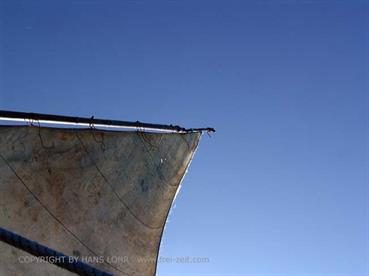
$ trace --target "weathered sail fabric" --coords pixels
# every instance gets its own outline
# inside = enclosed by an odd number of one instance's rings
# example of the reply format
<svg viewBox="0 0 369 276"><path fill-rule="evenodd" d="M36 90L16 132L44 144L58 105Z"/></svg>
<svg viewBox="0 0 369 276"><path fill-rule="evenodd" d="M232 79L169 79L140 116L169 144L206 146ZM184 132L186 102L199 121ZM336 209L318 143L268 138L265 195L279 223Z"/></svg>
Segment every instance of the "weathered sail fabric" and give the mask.
<svg viewBox="0 0 369 276"><path fill-rule="evenodd" d="M154 275L161 237L169 209L177 190L191 160L199 141L201 133L173 133L117 132L88 129L67 129L25 126L0 126L0 226L59 251L67 255L74 256L114 275ZM29 254L0 242L0 275L69 275L70 273L47 263L30 262Z"/></svg>

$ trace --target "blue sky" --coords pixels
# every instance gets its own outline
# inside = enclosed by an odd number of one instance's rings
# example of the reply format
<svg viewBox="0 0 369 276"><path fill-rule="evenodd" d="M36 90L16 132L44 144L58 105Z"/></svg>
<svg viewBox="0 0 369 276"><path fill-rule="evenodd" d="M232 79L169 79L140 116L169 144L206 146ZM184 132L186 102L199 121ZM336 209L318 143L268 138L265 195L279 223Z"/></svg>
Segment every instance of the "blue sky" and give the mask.
<svg viewBox="0 0 369 276"><path fill-rule="evenodd" d="M167 224L160 253L163 257L207 257L210 262L197 264L159 264L158 275L245 275L358 276L369 275L368 210L368 167L369 1L232 1L127 1L37 1L0 0L0 109L108 118L159 123L172 123L190 127L213 126L218 132L210 138L204 136Z"/></svg>

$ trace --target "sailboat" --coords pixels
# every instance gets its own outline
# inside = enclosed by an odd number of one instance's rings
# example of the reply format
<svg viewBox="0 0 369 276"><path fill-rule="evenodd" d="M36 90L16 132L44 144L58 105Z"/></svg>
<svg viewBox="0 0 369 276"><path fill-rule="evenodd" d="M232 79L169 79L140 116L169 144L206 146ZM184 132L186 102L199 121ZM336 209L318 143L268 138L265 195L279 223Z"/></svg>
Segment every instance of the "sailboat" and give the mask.
<svg viewBox="0 0 369 276"><path fill-rule="evenodd" d="M213 128L186 129L178 126L54 115L5 111L0 111L0 120L22 122L0 126L0 226L8 231L82 262L111 275L155 275L160 244L168 214L198 145L203 132L213 132ZM4 242L0 242L0 275L71 275L71 272L53 264L51 260L43 261L33 257L25 247L21 249Z"/></svg>

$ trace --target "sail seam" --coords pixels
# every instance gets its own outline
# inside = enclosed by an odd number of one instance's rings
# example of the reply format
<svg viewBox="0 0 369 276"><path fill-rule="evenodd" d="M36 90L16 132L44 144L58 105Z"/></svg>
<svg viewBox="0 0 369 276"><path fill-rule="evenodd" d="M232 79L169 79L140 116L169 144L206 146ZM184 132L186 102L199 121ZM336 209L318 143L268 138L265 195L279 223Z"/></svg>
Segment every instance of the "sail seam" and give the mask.
<svg viewBox="0 0 369 276"><path fill-rule="evenodd" d="M152 146L152 144L147 141L146 140L143 136L143 132L139 132L138 130L137 134L140 138L140 140L143 145L145 150L149 156L151 161L154 166L156 165L154 161L152 160L154 159L150 151L146 145L145 142ZM173 187L177 187L177 185L175 184L170 184L163 174L162 175L161 171L159 171L157 172L159 177L162 182L166 183L166 185ZM159 148L157 148L157 151L159 155L160 159L163 159Z"/></svg>
<svg viewBox="0 0 369 276"><path fill-rule="evenodd" d="M71 235L83 246L91 253L96 256L98 256L98 254L96 253L90 248L74 233L59 219L53 214L39 198L36 194L32 192L32 191L25 182L18 174L16 171L10 164L4 156L0 153L0 157L4 162L7 166L14 174L21 183L33 197L49 215L63 227L63 229ZM110 264L110 263L106 262L109 266L118 271L124 273L124 272Z"/></svg>
<svg viewBox="0 0 369 276"><path fill-rule="evenodd" d="M135 219L143 225L150 229L151 229L155 230L163 228L161 226L157 227L158 226L151 226L142 221L141 219L137 217L124 201L123 201L119 195L115 190L104 174L102 172L100 169L91 157L90 158L99 174L100 174L106 184L108 184L108 185L116 197L121 203ZM76 136L82 146L86 152L89 157L90 155L90 153L89 152L76 132Z"/></svg>
<svg viewBox="0 0 369 276"><path fill-rule="evenodd" d="M142 143L145 150L149 156L150 159L153 165L155 165L155 162L152 160L154 159L149 148L146 146L146 142L147 143L152 146L152 144L146 141L146 140L141 133L141 132L138 131L137 134L139 136L141 143ZM171 186L175 186L170 184L169 184L165 177L162 175L161 171L159 171L157 172L160 179L162 181L166 183ZM158 148L158 152L161 159L162 159L162 157Z"/></svg>

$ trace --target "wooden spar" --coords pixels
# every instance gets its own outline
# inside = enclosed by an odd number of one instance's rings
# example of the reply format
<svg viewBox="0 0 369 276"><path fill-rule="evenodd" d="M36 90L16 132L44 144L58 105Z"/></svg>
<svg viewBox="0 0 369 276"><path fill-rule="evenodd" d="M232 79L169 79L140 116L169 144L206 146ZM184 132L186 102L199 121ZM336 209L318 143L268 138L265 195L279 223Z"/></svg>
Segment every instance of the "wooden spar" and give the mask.
<svg viewBox="0 0 369 276"><path fill-rule="evenodd" d="M90 126L99 127L131 129L138 129L158 131L169 132L177 132L182 133L207 131L208 132L215 132L215 128L184 128L177 125L154 124L150 123L145 123L137 121L135 122L116 120L90 118L59 115L20 112L0 110L0 120L12 121L44 123L51 124L62 124L71 125Z"/></svg>
<svg viewBox="0 0 369 276"><path fill-rule="evenodd" d="M77 257L73 256L68 256L61 253L27 238L0 227L0 241L1 241L35 256L40 257L49 262L57 266L77 274L82 275L86 275L113 276L113 274L105 272L90 265L86 263L79 261ZM26 256L22 256L23 258Z"/></svg>

